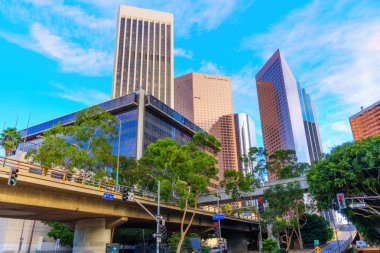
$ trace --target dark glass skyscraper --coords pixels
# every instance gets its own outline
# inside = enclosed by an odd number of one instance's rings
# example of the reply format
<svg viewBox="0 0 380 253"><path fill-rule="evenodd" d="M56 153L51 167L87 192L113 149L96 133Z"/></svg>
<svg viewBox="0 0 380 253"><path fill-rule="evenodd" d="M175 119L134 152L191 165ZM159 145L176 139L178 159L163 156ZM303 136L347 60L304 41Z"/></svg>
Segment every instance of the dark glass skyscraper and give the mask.
<svg viewBox="0 0 380 253"><path fill-rule="evenodd" d="M310 158L311 162L318 161L322 159L322 155L323 151L321 143L320 135L318 125L314 104L314 103L310 95L305 90L302 86L300 82L297 82L297 86L298 90L302 113L302 116L306 135Z"/></svg>
<svg viewBox="0 0 380 253"><path fill-rule="evenodd" d="M120 6L118 16L114 65L112 98L116 98L141 89L145 90L165 103L174 108L174 94L173 63L174 59L173 54L173 14L150 10L126 6Z"/></svg>
<svg viewBox="0 0 380 253"><path fill-rule="evenodd" d="M280 50L277 50L256 75L256 79L261 120L264 146L269 154L277 150L286 149L295 150L298 158L300 162L305 162L310 163L310 157L308 148L307 139L304 127L300 102L296 81ZM277 175L269 173L267 179L272 180L277 179Z"/></svg>

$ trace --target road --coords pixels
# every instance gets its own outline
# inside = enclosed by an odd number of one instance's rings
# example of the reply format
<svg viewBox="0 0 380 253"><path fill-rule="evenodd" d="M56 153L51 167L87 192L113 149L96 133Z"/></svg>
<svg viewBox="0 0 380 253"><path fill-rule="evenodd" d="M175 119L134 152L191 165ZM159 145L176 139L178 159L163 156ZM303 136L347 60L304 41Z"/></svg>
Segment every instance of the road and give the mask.
<svg viewBox="0 0 380 253"><path fill-rule="evenodd" d="M338 237L337 240L333 241L325 247L323 248L321 252L324 253L333 253L344 252L347 247L352 241L352 237L356 234L354 225L343 225L337 233Z"/></svg>

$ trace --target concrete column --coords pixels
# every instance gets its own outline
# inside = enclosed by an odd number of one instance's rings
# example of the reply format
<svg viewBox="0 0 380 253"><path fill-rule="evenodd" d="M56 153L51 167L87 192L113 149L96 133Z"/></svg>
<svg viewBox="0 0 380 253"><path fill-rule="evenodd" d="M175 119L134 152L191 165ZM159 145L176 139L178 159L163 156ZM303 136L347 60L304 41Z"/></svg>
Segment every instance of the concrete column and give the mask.
<svg viewBox="0 0 380 253"><path fill-rule="evenodd" d="M89 219L77 221L75 225L75 230L73 248L73 253L104 253L106 250L106 244L110 243L111 237L111 229L106 229L106 218L97 218L95 219Z"/></svg>

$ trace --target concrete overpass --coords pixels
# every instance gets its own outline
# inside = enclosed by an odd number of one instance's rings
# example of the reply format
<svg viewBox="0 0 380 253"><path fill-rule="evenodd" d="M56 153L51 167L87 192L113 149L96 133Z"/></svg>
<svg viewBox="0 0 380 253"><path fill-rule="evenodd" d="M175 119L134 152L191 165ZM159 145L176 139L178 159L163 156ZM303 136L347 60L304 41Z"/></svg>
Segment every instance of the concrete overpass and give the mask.
<svg viewBox="0 0 380 253"><path fill-rule="evenodd" d="M111 241L111 230L119 225L135 227L144 226L150 224L155 225L153 218L138 205L136 201L144 205L150 212L155 213L156 204L154 194L147 192L135 192L135 201L121 202L121 194L110 185L104 185L100 181L84 178L78 175L66 173L62 171L44 168L40 166L6 158L0 158L0 217L37 220L44 220L61 221L75 229L74 247L73 252L105 252L105 245ZM224 233L239 234L257 234L258 224L256 220L242 219L226 215L226 219L221 222ZM201 232L206 232L213 228L212 215L216 213L204 209L196 210L193 228ZM182 211L173 204L168 203L161 206L161 212L169 227L178 228L182 218ZM10 168L19 168L18 184L14 187L7 185ZM101 197L106 191L115 195L114 201L105 200ZM190 221L188 216L186 222Z"/></svg>
<svg viewBox="0 0 380 253"><path fill-rule="evenodd" d="M256 199L259 197L264 195L264 192L272 186L280 184L287 184L291 182L299 182L301 186L302 189L307 190L308 186L306 177L296 177L298 178L293 178L273 181L271 182L267 182L260 187L255 189L255 191L251 192L243 193L243 195L240 200L247 200ZM237 201L232 199L231 195L227 194L224 189L220 189L219 191L213 191L208 194L201 197L200 196L199 203L202 204L214 204L218 202L218 198L220 203L226 203L235 201Z"/></svg>

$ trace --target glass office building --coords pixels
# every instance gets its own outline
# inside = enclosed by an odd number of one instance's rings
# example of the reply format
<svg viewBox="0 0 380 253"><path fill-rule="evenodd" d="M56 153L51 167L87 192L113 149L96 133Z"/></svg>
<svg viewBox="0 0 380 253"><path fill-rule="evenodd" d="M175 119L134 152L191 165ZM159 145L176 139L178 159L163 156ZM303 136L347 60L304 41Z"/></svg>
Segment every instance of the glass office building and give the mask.
<svg viewBox="0 0 380 253"><path fill-rule="evenodd" d="M296 81L280 50L277 50L256 75L256 80L258 95L260 114L264 144L265 148L269 154L281 149L288 149L295 150L298 158L300 162L305 162L310 163L310 159L306 135L303 122L302 113ZM278 176L269 174L268 177L269 180L275 180Z"/></svg>
<svg viewBox="0 0 380 253"><path fill-rule="evenodd" d="M300 82L297 82L297 86L300 100L303 121L306 135L310 158L311 162L318 161L322 159L322 155L323 151L321 141L318 124L315 110L314 103L311 97L302 86Z"/></svg>
<svg viewBox="0 0 380 253"><path fill-rule="evenodd" d="M143 91L139 91L96 105L96 106L114 115L116 119L121 121L121 136L120 155L131 157L140 158L148 145L157 140L169 137L181 144L187 143L196 132L206 132L153 96ZM26 151L37 146L43 139L39 137L42 133L57 124L67 125L72 124L75 120L77 111L70 114L33 126L20 131L20 135L26 138L25 146L21 143L19 149ZM113 153L117 155L118 140L112 141Z"/></svg>

